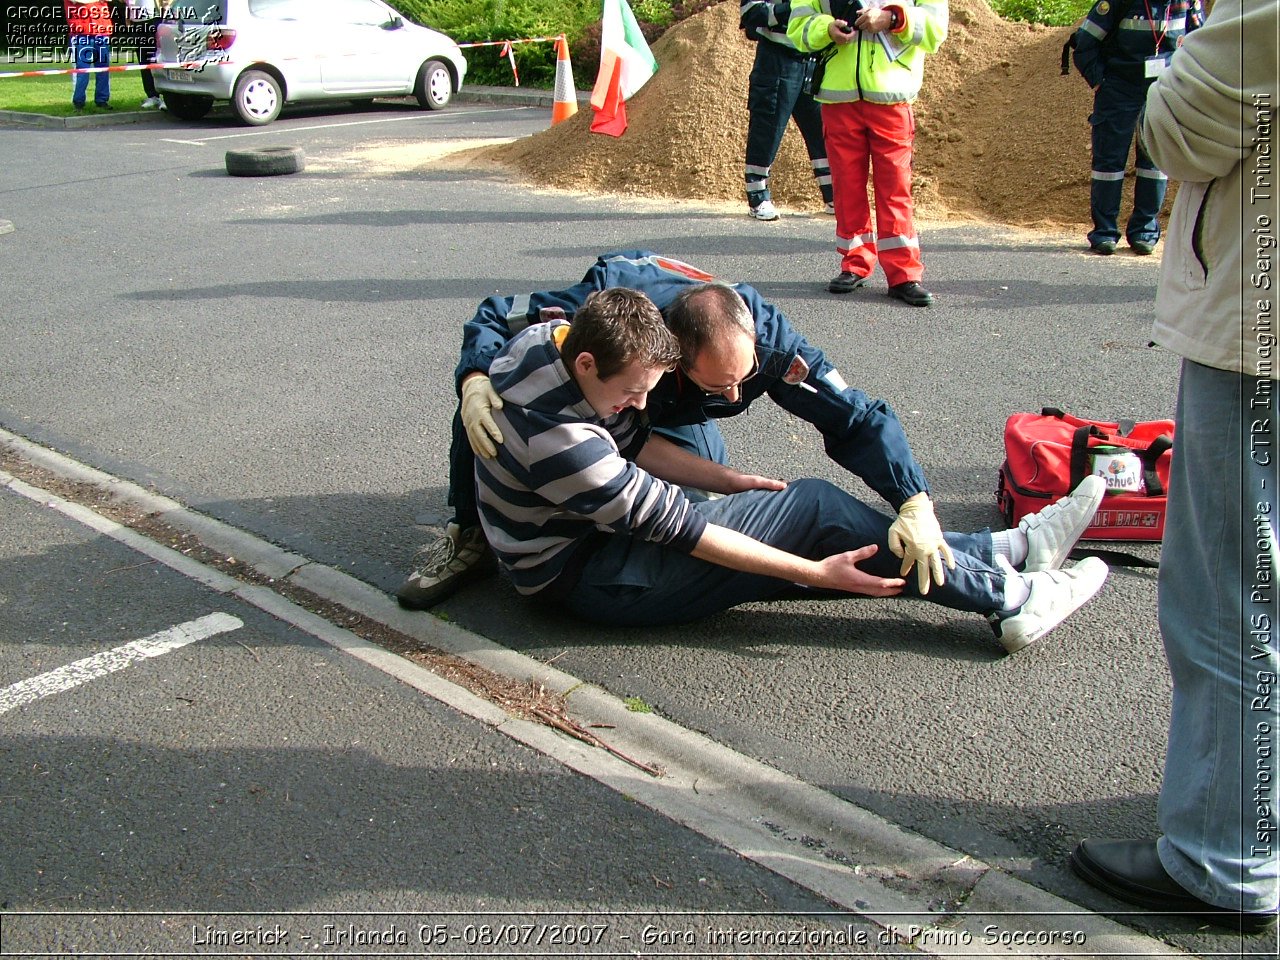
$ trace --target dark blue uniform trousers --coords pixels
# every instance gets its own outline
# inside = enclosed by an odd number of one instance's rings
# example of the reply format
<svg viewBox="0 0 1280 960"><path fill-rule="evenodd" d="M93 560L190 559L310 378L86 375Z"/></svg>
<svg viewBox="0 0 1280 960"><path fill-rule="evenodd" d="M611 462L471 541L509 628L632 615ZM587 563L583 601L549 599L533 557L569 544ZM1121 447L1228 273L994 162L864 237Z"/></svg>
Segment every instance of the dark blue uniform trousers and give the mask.
<svg viewBox="0 0 1280 960"><path fill-rule="evenodd" d="M1137 121L1145 102L1150 81L1135 82L1115 76L1107 76L1095 93L1094 110L1090 117L1092 128L1092 154L1091 209L1093 229L1088 235L1089 244L1120 240L1118 221L1125 170L1131 150L1134 146ZM1133 209L1124 234L1130 243L1137 241L1155 244L1161 235L1157 217L1166 194L1167 180L1138 143L1136 149L1136 178Z"/></svg>
<svg viewBox="0 0 1280 960"><path fill-rule="evenodd" d="M749 118L745 154L747 199L752 207L769 198L768 177L790 119L794 117L805 143L824 201L831 203L833 196L819 104L803 89L806 79L813 69L813 62L793 55L772 42L761 40L756 43L756 56L749 80L748 101Z"/></svg>

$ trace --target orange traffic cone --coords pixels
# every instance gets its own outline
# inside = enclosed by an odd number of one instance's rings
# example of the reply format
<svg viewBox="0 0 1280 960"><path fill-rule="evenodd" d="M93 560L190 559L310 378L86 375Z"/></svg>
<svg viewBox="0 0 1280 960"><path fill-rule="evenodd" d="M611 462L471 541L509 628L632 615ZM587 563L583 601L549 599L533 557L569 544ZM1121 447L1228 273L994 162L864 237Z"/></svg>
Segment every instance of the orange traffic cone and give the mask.
<svg viewBox="0 0 1280 960"><path fill-rule="evenodd" d="M553 110L551 123L554 125L575 115L578 111L577 97L574 85L567 41L562 35L556 42L557 60L555 81Z"/></svg>

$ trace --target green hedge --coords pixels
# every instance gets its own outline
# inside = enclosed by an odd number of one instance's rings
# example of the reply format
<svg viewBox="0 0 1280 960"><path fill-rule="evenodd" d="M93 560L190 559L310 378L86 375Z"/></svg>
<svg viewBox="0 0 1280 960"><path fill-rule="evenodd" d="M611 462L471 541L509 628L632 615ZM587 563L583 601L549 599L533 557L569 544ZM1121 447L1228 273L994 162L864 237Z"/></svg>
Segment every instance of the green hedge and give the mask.
<svg viewBox="0 0 1280 960"><path fill-rule="evenodd" d="M1052 25L1073 25L1085 16L1093 5L1094 0L989 0L990 4L997 14L1005 19Z"/></svg>
<svg viewBox="0 0 1280 960"><path fill-rule="evenodd" d="M461 43L567 35L578 88L593 84L599 60L599 25L603 0L389 0L410 20L442 31ZM1054 25L1073 24L1086 14L1094 0L987 0L996 12L1006 19ZM731 2L727 0L629 0L630 5L651 45L667 27L695 15L716 2ZM553 87L557 57L552 43L515 45L515 53L521 84L534 87ZM497 47L467 49L469 84L509 86L514 82L509 63Z"/></svg>
<svg viewBox="0 0 1280 960"><path fill-rule="evenodd" d="M566 35L578 87L593 83L599 60L599 24L603 0L388 0L412 21L437 29L461 43ZM628 0L650 43L667 27L705 8L712 0L674 3L670 0ZM514 49L521 85L538 87L554 86L556 59L554 44L517 44ZM513 82L510 64L497 47L467 49L468 83L510 86Z"/></svg>

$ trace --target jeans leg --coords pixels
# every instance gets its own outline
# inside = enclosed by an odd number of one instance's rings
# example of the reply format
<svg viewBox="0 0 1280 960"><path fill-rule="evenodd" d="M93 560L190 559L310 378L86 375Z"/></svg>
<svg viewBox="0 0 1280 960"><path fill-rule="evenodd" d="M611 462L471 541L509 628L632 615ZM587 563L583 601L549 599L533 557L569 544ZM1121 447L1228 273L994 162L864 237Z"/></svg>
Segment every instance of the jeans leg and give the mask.
<svg viewBox="0 0 1280 960"><path fill-rule="evenodd" d="M731 570L669 548L623 536L614 536L594 555L566 601L567 608L585 619L617 625L641 626L683 622L709 616L745 602L768 599L791 587L783 580ZM785 551L814 560L876 542L881 550L862 567L881 576L896 576L900 561L887 550L887 531L893 519L879 513L825 480L806 479L793 482L784 492L751 491L695 505L711 523L732 528ZM957 569L947 572L947 584L932 589L926 599L949 607L987 614L999 608L1004 594L1004 573L991 565L990 536L947 535L956 553ZM905 593L918 596L912 579Z"/></svg>
<svg viewBox="0 0 1280 960"><path fill-rule="evenodd" d="M104 69L95 75L95 104L100 106L108 104L110 98L110 74ZM94 66L101 68L106 68L110 66L110 42L108 37L95 37L94 42Z"/></svg>
<svg viewBox="0 0 1280 960"><path fill-rule="evenodd" d="M88 38L80 36L72 36L70 45L72 58L75 69L86 69L94 66L92 49L87 42ZM73 81L72 103L77 109L85 106L90 74L74 74Z"/></svg>
<svg viewBox="0 0 1280 960"><path fill-rule="evenodd" d="M1183 361L1164 544L1158 584L1159 624L1174 683L1168 750L1158 808L1160 860L1173 878L1196 897L1223 907L1253 912L1274 911L1280 898L1275 834L1262 835L1257 825L1260 809L1277 810L1276 740L1280 727L1274 692L1260 697L1260 683L1274 689L1280 665L1276 612L1257 598L1275 596L1272 586L1255 595L1258 569L1279 569L1274 512L1260 507L1274 502L1274 447L1267 458L1250 456L1251 427L1263 419L1280 417L1274 380L1264 393L1252 378Z"/></svg>

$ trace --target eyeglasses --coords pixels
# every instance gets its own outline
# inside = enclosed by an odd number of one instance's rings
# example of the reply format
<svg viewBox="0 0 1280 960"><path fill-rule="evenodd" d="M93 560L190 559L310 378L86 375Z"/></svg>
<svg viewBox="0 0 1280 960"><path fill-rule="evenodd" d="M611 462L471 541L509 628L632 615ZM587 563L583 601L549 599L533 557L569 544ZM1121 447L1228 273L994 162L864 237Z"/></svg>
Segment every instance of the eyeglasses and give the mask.
<svg viewBox="0 0 1280 960"><path fill-rule="evenodd" d="M720 386L710 386L702 383L693 375L688 366L682 363L681 368L690 381L700 389L709 394L726 394L740 387L760 372L760 359L753 349L753 364L749 372L742 378L729 384Z"/></svg>

